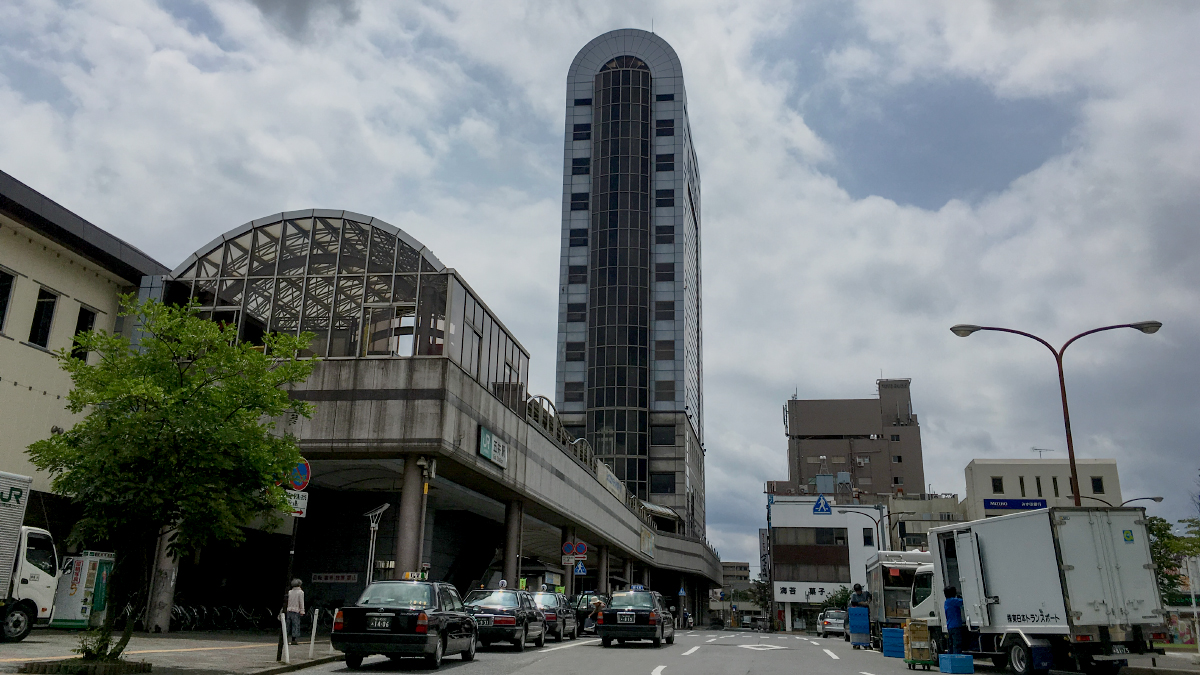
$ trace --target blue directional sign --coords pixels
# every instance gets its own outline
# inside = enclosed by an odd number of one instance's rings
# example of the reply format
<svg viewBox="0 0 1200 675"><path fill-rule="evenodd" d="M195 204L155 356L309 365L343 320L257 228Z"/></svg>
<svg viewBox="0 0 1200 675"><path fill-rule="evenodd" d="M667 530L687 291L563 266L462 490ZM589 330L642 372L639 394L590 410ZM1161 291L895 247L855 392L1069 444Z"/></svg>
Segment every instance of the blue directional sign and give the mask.
<svg viewBox="0 0 1200 675"><path fill-rule="evenodd" d="M681 587L677 594L680 596L686 596L687 594L685 590Z"/></svg>
<svg viewBox="0 0 1200 675"><path fill-rule="evenodd" d="M832 513L831 507L829 503L823 495L819 495L817 500L814 505L812 512L813 514L822 515L828 515Z"/></svg>
<svg viewBox="0 0 1200 675"><path fill-rule="evenodd" d="M574 575L586 575L587 573L586 567L582 561L577 562L574 568Z"/></svg>

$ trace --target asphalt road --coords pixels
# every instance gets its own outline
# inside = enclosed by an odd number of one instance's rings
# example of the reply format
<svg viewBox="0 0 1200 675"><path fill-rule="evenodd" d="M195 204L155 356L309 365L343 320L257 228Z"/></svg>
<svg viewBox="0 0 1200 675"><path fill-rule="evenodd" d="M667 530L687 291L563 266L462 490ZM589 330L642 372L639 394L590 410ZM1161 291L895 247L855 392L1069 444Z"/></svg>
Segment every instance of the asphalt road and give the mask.
<svg viewBox="0 0 1200 675"><path fill-rule="evenodd" d="M456 655L445 658L441 671L458 675L773 675L915 675L901 659L884 657L878 652L852 649L851 645L841 639L826 639L764 633L698 630L677 632L675 644L654 648L649 642L601 647L598 640L589 638L559 643L549 642L540 650L529 646L525 653L517 653L508 645L497 645L478 653L474 662L464 662ZM419 660L410 658L395 663L377 655L364 662L361 672L429 672ZM353 673L341 662L307 669L303 672ZM976 673L1004 673L977 661Z"/></svg>

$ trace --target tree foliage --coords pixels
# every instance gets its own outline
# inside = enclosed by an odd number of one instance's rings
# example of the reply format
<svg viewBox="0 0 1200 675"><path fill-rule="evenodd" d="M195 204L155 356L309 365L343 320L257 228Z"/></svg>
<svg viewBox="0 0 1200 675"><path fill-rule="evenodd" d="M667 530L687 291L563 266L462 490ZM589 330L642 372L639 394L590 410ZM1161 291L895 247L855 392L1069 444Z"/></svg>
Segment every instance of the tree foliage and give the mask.
<svg viewBox="0 0 1200 675"><path fill-rule="evenodd" d="M1179 538L1173 531L1171 522L1160 517L1151 516L1146 519L1152 560L1155 567L1159 592L1164 598L1169 595L1178 591L1183 577L1181 571L1182 561Z"/></svg>
<svg viewBox="0 0 1200 675"><path fill-rule="evenodd" d="M849 605L851 590L845 586L841 586L835 591L829 594L822 603L821 608L822 611L829 609L846 609Z"/></svg>
<svg viewBox="0 0 1200 675"><path fill-rule="evenodd" d="M294 437L276 433L270 419L292 411L308 416L308 405L291 401L283 386L304 381L312 371L313 361L298 358L312 336L267 335L263 347L237 342L236 327L202 319L195 307L173 307L154 301L138 303L133 295L122 297L122 314L133 319L143 333L135 346L123 336L94 331L76 337L77 348L92 353L91 364L64 350L55 355L74 381L66 408L87 416L71 429L29 446L31 462L51 475L54 490L77 501L83 513L71 535L73 543L111 546L117 555L110 582L109 614L97 647L88 650L94 658L117 658L127 642L133 622L129 621L122 641L110 647L112 622L131 595L146 588L156 538L173 530L169 549L176 556L189 555L216 541L241 541L242 527L257 519L274 520L287 503L282 484L300 458Z"/></svg>
<svg viewBox="0 0 1200 675"><path fill-rule="evenodd" d="M762 611L769 612L773 595L772 583L756 579L751 581L751 587L749 591L752 597L752 601L756 603Z"/></svg>

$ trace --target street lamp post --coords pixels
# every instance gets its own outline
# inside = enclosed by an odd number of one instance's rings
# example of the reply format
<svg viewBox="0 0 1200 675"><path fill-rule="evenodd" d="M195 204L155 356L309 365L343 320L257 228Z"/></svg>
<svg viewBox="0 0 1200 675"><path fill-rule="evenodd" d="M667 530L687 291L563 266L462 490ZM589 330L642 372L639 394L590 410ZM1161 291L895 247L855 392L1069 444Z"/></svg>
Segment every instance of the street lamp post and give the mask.
<svg viewBox="0 0 1200 675"><path fill-rule="evenodd" d="M851 513L861 515L870 519L875 523L876 538L876 546L877 550L883 550L882 546L881 523L881 519L875 517L863 511L853 511L839 508L838 513L843 514Z"/></svg>
<svg viewBox="0 0 1200 675"><path fill-rule="evenodd" d="M1066 439L1071 475L1071 480L1075 506L1081 506L1080 491L1070 423L1062 359L1064 351L1075 341L1090 334L1121 328L1133 328L1147 334L1157 333L1163 323L1156 321L1141 322L1106 326L1083 332L1073 337L1057 350L1044 339L1027 332L1007 328L959 324L952 326L950 330L959 337L967 337L978 331L993 331L1010 333L1030 338L1042 344L1054 354L1058 370Z"/></svg>
<svg viewBox="0 0 1200 675"><path fill-rule="evenodd" d="M1135 501L1148 500L1158 503L1163 501L1163 497L1159 496L1152 497L1142 497L1126 500L1117 506L1122 507L1127 504ZM1106 500L1090 496L1082 496L1082 498L1091 499L1102 502L1110 507L1114 506Z"/></svg>

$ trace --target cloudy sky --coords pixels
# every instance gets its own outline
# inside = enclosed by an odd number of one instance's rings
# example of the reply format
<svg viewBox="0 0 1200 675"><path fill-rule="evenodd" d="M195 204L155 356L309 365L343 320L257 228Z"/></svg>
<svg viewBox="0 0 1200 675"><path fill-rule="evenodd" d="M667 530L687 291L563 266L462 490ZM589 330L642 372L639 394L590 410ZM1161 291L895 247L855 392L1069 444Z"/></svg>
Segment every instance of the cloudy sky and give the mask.
<svg viewBox="0 0 1200 675"><path fill-rule="evenodd" d="M1191 3L771 2L716 0L547 3L456 0L396 3L211 0L16 0L0 5L0 168L173 267L194 249L244 221L292 208L343 208L380 217L405 229L469 279L533 354L532 391L552 394L565 75L573 55L596 34L622 27L653 28L675 47L683 63L703 184L704 304L708 531L725 559L756 561L756 530L764 519L763 481L787 478L781 408L785 398L872 397L878 376L912 378L913 405L922 422L927 482L937 491L962 492L964 466L973 457L1031 457L1032 446L1065 450L1053 357L1033 341L992 333L959 340L947 328L959 322L1020 327L1060 344L1079 331L1107 324L1158 318L1165 327L1152 337L1128 329L1090 337L1070 348L1066 361L1078 455L1118 459L1125 496L1164 495L1153 511L1173 519L1189 515L1200 462L1200 311L1200 41L1200 6Z"/></svg>

